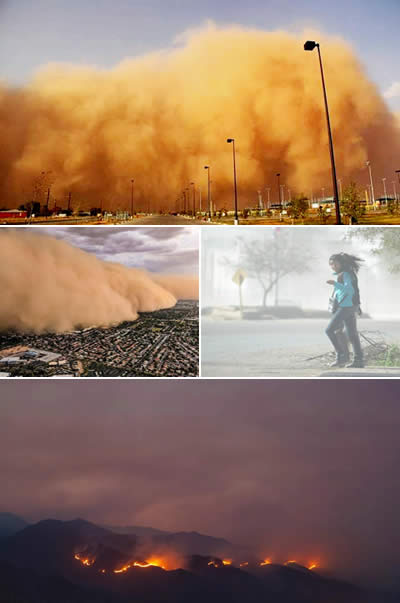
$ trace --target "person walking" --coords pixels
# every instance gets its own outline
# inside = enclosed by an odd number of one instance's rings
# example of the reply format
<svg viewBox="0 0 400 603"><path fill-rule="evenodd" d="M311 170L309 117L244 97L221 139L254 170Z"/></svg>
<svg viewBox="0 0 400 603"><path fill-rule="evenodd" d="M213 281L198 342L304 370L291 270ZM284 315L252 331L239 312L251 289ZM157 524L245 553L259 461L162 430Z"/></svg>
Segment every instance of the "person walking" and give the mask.
<svg viewBox="0 0 400 603"><path fill-rule="evenodd" d="M343 253L333 254L329 259L329 264L337 280L327 280L328 284L334 286L330 300L330 309L333 315L326 329L326 334L330 340L336 352L336 358L330 367L364 368L364 359L357 327L357 315L361 315L360 298L357 276L362 260L356 256L341 252ZM350 359L348 347L343 344L343 339L340 334L344 327L353 349L353 361L349 363Z"/></svg>

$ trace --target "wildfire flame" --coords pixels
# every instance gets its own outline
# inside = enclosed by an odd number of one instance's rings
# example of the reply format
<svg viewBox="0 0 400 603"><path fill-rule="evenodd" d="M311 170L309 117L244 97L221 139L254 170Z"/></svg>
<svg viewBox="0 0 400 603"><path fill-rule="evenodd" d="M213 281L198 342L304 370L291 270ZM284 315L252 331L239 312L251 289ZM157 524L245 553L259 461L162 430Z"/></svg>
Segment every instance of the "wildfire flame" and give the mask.
<svg viewBox="0 0 400 603"><path fill-rule="evenodd" d="M267 559L266 559L259 563L261 564L258 565L263 566L271 564L271 560L269 558Z"/></svg>
<svg viewBox="0 0 400 603"><path fill-rule="evenodd" d="M147 568L150 567L159 567L163 569L166 569L164 565L163 566L163 561L159 559L151 559L148 561L135 561L124 566L114 571L117 574L126 572L129 569L133 567Z"/></svg>
<svg viewBox="0 0 400 603"><path fill-rule="evenodd" d="M249 562L245 561L247 562L244 562L240 563L240 567L244 567L249 565Z"/></svg>
<svg viewBox="0 0 400 603"><path fill-rule="evenodd" d="M311 570L312 570L318 567L318 564L314 563L312 563L309 567L308 565L308 569Z"/></svg>
<svg viewBox="0 0 400 603"><path fill-rule="evenodd" d="M289 560L285 562L285 565L288 565L297 563L297 561L295 560Z"/></svg>
<svg viewBox="0 0 400 603"><path fill-rule="evenodd" d="M227 566L232 565L232 560L230 559L225 559L222 561L223 565Z"/></svg>
<svg viewBox="0 0 400 603"><path fill-rule="evenodd" d="M76 560L80 561L83 565L88 566L89 566L93 565L95 560L87 557L81 557L80 554L75 554L74 557Z"/></svg>
<svg viewBox="0 0 400 603"><path fill-rule="evenodd" d="M220 565L218 562L215 561L212 561L208 562L208 564L209 566L213 566L217 568L221 566Z"/></svg>

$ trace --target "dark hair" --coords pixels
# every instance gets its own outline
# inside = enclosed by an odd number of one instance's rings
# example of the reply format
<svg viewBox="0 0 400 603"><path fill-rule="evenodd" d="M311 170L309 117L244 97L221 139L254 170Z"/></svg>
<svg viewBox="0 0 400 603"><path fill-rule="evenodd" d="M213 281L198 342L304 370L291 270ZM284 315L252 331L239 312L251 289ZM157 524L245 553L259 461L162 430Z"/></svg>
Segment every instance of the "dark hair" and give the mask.
<svg viewBox="0 0 400 603"><path fill-rule="evenodd" d="M342 271L352 272L355 274L357 274L361 265L364 260L355 256L343 252L339 253L330 255L329 261L337 261L341 265Z"/></svg>

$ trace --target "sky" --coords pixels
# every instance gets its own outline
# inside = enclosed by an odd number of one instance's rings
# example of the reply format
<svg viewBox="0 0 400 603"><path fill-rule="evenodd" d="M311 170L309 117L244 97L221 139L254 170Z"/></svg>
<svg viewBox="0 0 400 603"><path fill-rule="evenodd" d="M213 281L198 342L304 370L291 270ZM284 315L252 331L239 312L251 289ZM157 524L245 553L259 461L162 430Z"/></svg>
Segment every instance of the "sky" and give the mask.
<svg viewBox="0 0 400 603"><path fill-rule="evenodd" d="M14 512L32 521L50 517L64 519L79 517L108 525L145 525L167 530L193 530L226 538L235 543L256 546L261 554L275 558L319 559L321 566L341 576L393 584L400 561L398 543L400 534L399 433L400 424L399 385L397 381L196 381L157 380L71 382L59 380L29 382L17 381L1 383L0 432L0 473L2 477L1 511Z"/></svg>
<svg viewBox="0 0 400 603"><path fill-rule="evenodd" d="M183 274L198 274L198 229L189 227L100 227L34 227L26 230L43 233L65 241L95 255L100 259L119 263L129 267L139 268L158 273Z"/></svg>
<svg viewBox="0 0 400 603"><path fill-rule="evenodd" d="M38 68L49 61L96 65L102 68L110 68L124 59L175 46L184 43L184 32L203 25L210 20L221 26L234 23L245 27L269 30L282 29L297 32L310 27L326 33L342 36L351 44L366 67L369 75L379 87L393 110L400 110L400 74L398 64L400 49L399 25L400 7L398 0L337 0L333 2L329 0L222 0L209 0L137 0L86 0L82 3L78 0L17 0L0 0L0 79L12 85L25 84Z"/></svg>

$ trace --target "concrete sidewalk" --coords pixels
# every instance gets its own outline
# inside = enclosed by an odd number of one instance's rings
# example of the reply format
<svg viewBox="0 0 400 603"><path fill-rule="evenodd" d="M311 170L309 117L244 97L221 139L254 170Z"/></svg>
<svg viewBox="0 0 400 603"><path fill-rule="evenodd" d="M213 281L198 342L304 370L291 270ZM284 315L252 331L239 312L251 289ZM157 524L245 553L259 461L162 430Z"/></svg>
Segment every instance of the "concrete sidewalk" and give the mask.
<svg viewBox="0 0 400 603"><path fill-rule="evenodd" d="M335 378L341 378L345 377L348 378L400 378L400 367L368 366L362 369L335 369L325 370L319 375L320 377Z"/></svg>

